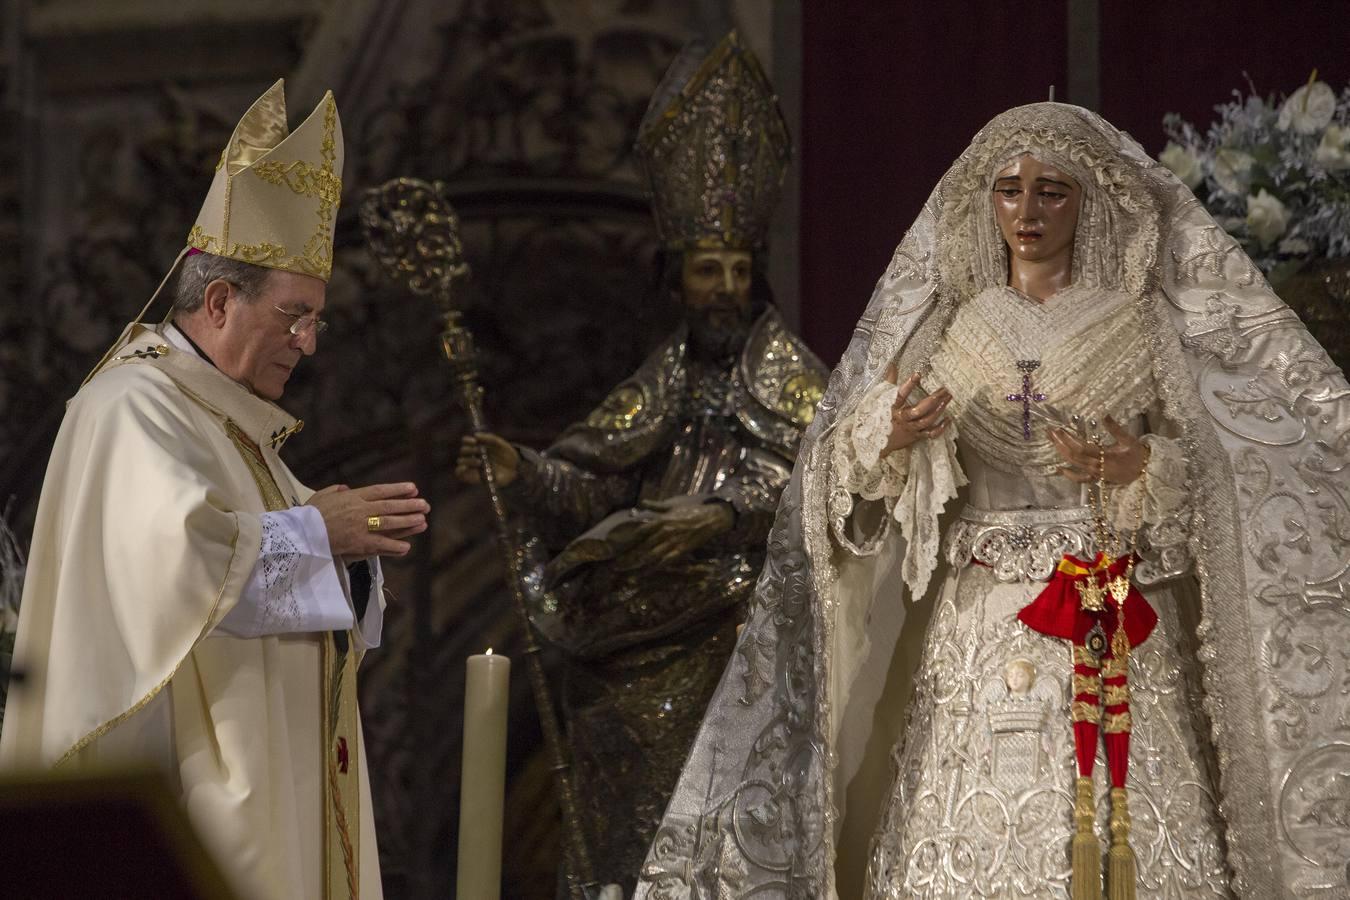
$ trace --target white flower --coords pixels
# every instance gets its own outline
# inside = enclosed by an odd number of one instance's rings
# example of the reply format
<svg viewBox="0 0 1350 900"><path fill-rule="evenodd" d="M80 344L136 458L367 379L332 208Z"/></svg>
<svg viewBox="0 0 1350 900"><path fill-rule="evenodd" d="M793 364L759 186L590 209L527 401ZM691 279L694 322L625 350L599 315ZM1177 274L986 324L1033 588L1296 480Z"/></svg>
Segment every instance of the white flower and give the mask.
<svg viewBox="0 0 1350 900"><path fill-rule="evenodd" d="M1336 96L1331 87L1320 81L1313 81L1296 90L1283 103L1277 121L1278 129L1285 130L1292 128L1299 133L1312 134L1319 131L1330 123L1336 111Z"/></svg>
<svg viewBox="0 0 1350 900"><path fill-rule="evenodd" d="M1289 219L1288 210L1278 198L1270 194L1263 188L1255 195L1248 195L1246 224L1249 232L1264 247L1269 246L1285 232Z"/></svg>
<svg viewBox="0 0 1350 900"><path fill-rule="evenodd" d="M1323 135L1314 155L1315 161L1328 171L1336 171L1350 168L1350 127L1329 125Z"/></svg>
<svg viewBox="0 0 1350 900"><path fill-rule="evenodd" d="M1158 158L1159 162L1174 173L1187 187L1193 190L1203 181L1203 170L1199 159L1187 149L1173 142L1169 142Z"/></svg>
<svg viewBox="0 0 1350 900"><path fill-rule="evenodd" d="M1246 193L1254 160L1252 156L1244 152L1228 148L1218 150L1215 158L1214 175L1216 182L1227 192L1237 194Z"/></svg>

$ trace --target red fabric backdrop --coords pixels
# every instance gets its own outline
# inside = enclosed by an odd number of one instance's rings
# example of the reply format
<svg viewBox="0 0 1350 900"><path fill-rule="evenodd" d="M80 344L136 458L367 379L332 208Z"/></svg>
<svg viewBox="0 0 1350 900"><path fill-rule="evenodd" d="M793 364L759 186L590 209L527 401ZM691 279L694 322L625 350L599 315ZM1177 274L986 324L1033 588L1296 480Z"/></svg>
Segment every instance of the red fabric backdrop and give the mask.
<svg viewBox="0 0 1350 900"><path fill-rule="evenodd" d="M1052 83L1059 99L1067 99L1067 3L914 3L836 0L803 3L801 282L803 335L829 363L838 359L881 271L938 178L988 118L1011 106L1046 99ZM1337 90L1350 81L1350 56L1343 47L1350 28L1350 6L1340 3L1273 4L1255 0L1153 4L1103 0L1100 5L1100 112L1155 153L1165 144L1161 123L1164 112L1178 111L1200 126L1212 120L1212 107L1251 80L1261 93L1287 93L1305 81L1313 68Z"/></svg>

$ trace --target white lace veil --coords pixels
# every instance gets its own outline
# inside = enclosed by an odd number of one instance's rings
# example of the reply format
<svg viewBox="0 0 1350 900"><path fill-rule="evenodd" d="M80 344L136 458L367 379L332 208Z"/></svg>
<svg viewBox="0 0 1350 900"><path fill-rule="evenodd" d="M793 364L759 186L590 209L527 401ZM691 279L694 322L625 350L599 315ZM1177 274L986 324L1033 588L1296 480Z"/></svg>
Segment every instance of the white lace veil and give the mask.
<svg viewBox="0 0 1350 900"><path fill-rule="evenodd" d="M889 666L901 615L899 593L884 595L886 609L868 609L871 592L850 585L883 583L894 549L861 574L829 537L830 456L834 425L895 359L905 372L926 364L960 300L1006 279L1006 254L989 202L993 173L1023 151L1065 169L1087 188L1075 246L1076 277L1137 294L1164 413L1183 437L1194 509L1188 539L1203 602L1198 632L1208 713L1219 764L1219 795L1235 889L1243 898L1350 896L1350 831L1344 790L1350 771L1350 404L1350 385L1231 237L1221 230L1188 189L1128 137L1088 110L1044 102L1007 111L984 127L936 188L882 275L802 446L791 484L784 495L749 620L709 710L646 863L637 898L833 897L838 764L854 756L847 743L868 729L851 720L875 712L857 699Z"/></svg>

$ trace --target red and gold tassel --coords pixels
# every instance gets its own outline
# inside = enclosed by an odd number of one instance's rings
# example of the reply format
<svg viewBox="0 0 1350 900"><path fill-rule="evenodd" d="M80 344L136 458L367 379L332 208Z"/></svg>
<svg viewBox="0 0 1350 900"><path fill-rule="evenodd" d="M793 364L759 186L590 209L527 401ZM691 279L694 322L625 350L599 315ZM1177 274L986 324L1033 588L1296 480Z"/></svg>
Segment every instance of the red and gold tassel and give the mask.
<svg viewBox="0 0 1350 900"><path fill-rule="evenodd" d="M1101 866L1102 851L1095 829L1095 808L1093 782L1097 737L1101 715L1100 697L1101 691L1100 668L1096 657L1080 642L1074 642L1072 649L1074 666L1073 683L1073 701L1071 709L1078 772L1074 811L1075 830L1071 850L1072 882L1072 900L1102 900Z"/></svg>
<svg viewBox="0 0 1350 900"><path fill-rule="evenodd" d="M1136 900L1137 860L1128 839L1131 824L1126 785L1128 775L1130 738L1132 729L1128 667L1131 645L1125 626L1126 615L1124 581L1112 585L1113 598L1116 602L1114 632L1103 666L1105 693L1104 740L1112 787L1110 824L1111 844L1107 860L1107 880L1108 900ZM1130 591L1138 593L1132 585Z"/></svg>
<svg viewBox="0 0 1350 900"><path fill-rule="evenodd" d="M1073 658L1073 700L1071 712L1078 773L1074 811L1075 828L1071 855L1073 900L1102 900L1101 846L1094 830L1093 773L1099 732L1103 733L1112 792L1111 845L1107 860L1108 900L1134 900L1137 864L1128 840L1130 825L1126 787L1128 772L1130 728L1128 665L1130 649L1149 637L1158 617L1141 593L1128 581L1134 565L1133 555L1107 563L1100 553L1090 564L1067 555L1041 593L1019 613L1018 618L1032 630L1071 641Z"/></svg>

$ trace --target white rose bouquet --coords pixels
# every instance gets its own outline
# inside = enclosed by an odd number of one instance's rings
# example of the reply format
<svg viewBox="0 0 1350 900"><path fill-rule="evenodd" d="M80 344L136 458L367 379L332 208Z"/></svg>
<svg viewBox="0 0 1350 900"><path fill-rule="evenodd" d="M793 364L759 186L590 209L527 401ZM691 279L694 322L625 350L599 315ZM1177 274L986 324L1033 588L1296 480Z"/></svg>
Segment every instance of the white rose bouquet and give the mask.
<svg viewBox="0 0 1350 900"><path fill-rule="evenodd" d="M1214 107L1219 117L1203 132L1173 112L1163 119L1169 143L1158 159L1201 198L1218 222L1241 242L1246 252L1277 284L1311 258L1350 258L1350 86L1338 94L1314 74L1307 83L1282 100L1234 91L1234 100Z"/></svg>

